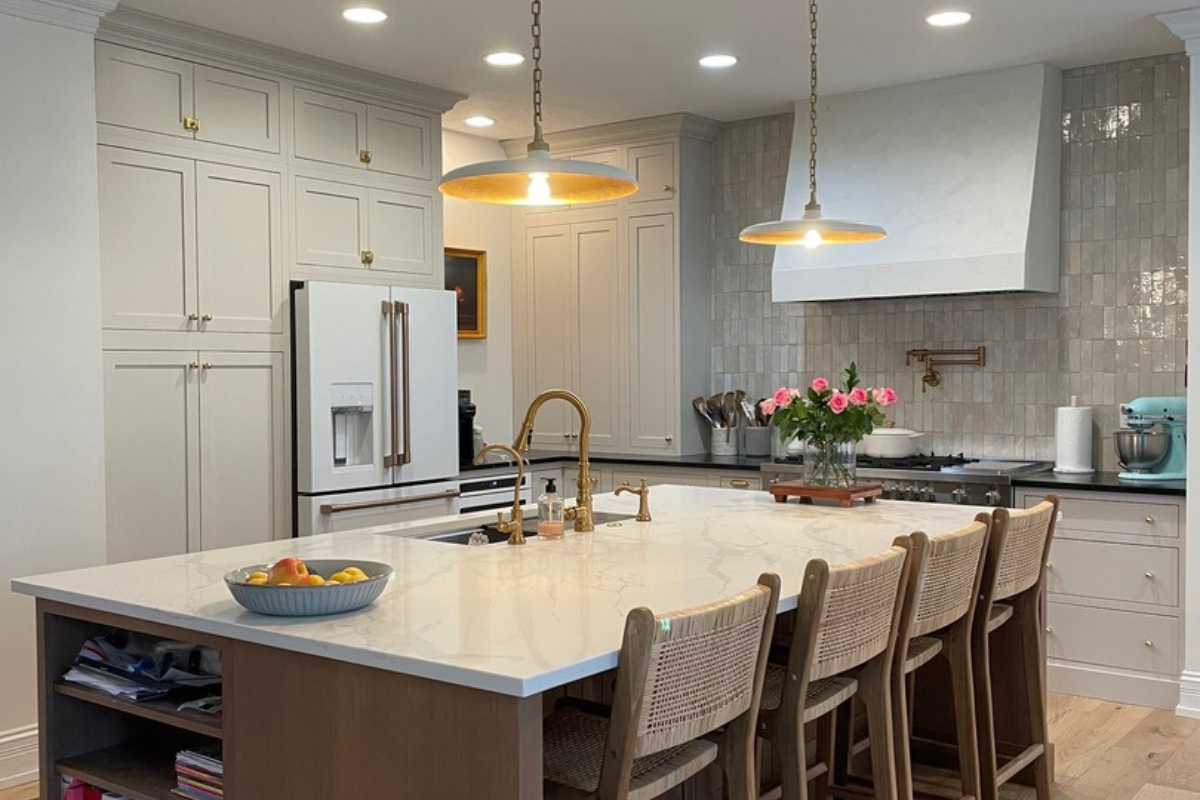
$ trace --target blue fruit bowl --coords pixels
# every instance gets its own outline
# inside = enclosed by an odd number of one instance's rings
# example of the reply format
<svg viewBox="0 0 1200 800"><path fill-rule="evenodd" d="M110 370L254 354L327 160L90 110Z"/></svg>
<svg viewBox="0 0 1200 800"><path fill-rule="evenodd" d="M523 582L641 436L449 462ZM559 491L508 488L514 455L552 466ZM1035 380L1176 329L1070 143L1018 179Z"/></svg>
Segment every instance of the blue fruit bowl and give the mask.
<svg viewBox="0 0 1200 800"><path fill-rule="evenodd" d="M314 586L302 585L289 586L246 583L248 576L255 571L269 572L271 565L256 564L232 571L225 575L225 582L235 600L250 611L273 616L315 616L342 613L362 608L377 599L395 575L392 567L386 563L356 560L314 559L304 561L310 573L326 578L348 567L354 566L362 570L368 578L354 583L328 583Z"/></svg>

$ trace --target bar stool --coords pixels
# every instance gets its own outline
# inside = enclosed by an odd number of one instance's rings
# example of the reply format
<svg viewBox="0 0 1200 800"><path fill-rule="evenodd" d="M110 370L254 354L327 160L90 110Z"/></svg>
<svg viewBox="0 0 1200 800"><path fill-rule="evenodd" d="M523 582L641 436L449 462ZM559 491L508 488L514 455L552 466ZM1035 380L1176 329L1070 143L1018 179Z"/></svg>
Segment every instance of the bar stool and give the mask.
<svg viewBox="0 0 1200 800"><path fill-rule="evenodd" d="M833 761L834 735L833 712L857 693L864 699L871 738L872 771L875 787L884 787L877 797L894 800L896 793L889 676L908 561L909 545L905 538L884 553L865 559L831 567L821 558L808 561L798 606L795 630L786 666L768 664L757 734L772 743L781 758L783 800L801 800L808 797L808 780L814 780L815 797L825 796ZM818 725L816 763L809 769L805 755L804 724L816 720Z"/></svg>
<svg viewBox="0 0 1200 800"><path fill-rule="evenodd" d="M766 572L756 586L724 601L658 617L644 607L628 613L618 664L614 702L605 715L569 705L557 709L543 724L544 797L549 798L594 798L598 800L645 800L659 796L719 759L731 800L750 800L757 797L754 764L754 725L760 703L765 669L779 595L779 576ZM725 726L715 742L699 738Z"/></svg>
<svg viewBox="0 0 1200 800"><path fill-rule="evenodd" d="M902 800L913 798L912 769L910 753L911 693L915 671L941 654L950 666L963 795L978 798L978 760L970 652L972 616L979 588L991 517L983 513L969 526L933 539L919 531L897 540L911 542L910 566L901 604L896 651L892 662L891 679L897 791ZM843 747L837 752L838 764L835 773L840 784L832 788L835 794L872 796L872 791L845 783L851 747ZM849 728L852 719L845 708L839 720Z"/></svg>
<svg viewBox="0 0 1200 800"><path fill-rule="evenodd" d="M1039 504L1027 510L996 509L992 516L992 531L982 577L978 608L972 628L972 657L976 695L976 714L980 760L981 800L998 800L1000 786L1026 767L1032 766L1038 800L1049 800L1051 779L1047 750L1048 739L1045 705L1043 620L1041 606L1046 562L1058 513L1059 499L1051 493ZM992 684L990 638L1005 623L1019 627L1020 660L1025 696L1013 699L1019 713L1025 713L1029 741L1013 756L1000 765L995 730L995 710Z"/></svg>

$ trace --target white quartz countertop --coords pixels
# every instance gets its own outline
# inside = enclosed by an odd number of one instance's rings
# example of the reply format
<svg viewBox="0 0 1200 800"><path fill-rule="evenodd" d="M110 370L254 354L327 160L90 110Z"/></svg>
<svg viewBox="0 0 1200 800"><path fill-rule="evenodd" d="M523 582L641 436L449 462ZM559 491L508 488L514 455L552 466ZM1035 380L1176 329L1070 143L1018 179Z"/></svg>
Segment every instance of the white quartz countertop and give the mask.
<svg viewBox="0 0 1200 800"><path fill-rule="evenodd" d="M593 534L570 534L560 541L531 540L524 546L465 547L426 541L413 537L459 525L468 517L319 536L23 578L13 581L15 591L43 598L280 648L505 694L524 697L615 667L626 613L639 605L664 613L724 598L754 583L764 570L779 573L783 586L780 611L795 608L806 561L819 556L833 563L861 558L887 548L895 536L921 529L933 536L967 525L980 508L886 501L849 508L776 503L769 493L660 485L650 492L654 522L599 525ZM226 571L251 564L269 562L286 555L383 561L395 567L395 579L375 603L359 611L328 617L282 618L257 615L236 604L222 581ZM595 510L636 513L637 497L602 495L595 498Z"/></svg>

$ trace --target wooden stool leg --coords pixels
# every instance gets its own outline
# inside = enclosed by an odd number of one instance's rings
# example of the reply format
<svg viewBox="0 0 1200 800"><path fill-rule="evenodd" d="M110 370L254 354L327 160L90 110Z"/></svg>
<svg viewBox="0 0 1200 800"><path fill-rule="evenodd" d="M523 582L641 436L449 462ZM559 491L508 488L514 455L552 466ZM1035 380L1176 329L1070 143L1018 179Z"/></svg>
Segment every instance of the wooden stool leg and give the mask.
<svg viewBox="0 0 1200 800"><path fill-rule="evenodd" d="M1019 604L1013 622L1019 624L1021 632L1026 696L1029 719L1030 741L1031 745L1041 745L1042 752L1031 765L1033 772L1038 800L1049 800L1052 780L1048 755L1048 738L1042 665L1044 663L1042 629L1036 592L1026 592Z"/></svg>
<svg viewBox="0 0 1200 800"><path fill-rule="evenodd" d="M840 786L846 785L851 769L852 751L855 736L854 725L854 711L857 695L854 695L846 702L838 706L832 713L836 715L833 775L833 783Z"/></svg>
<svg viewBox="0 0 1200 800"><path fill-rule="evenodd" d="M795 720L791 725L785 720L780 720L778 727L778 735L774 740L780 757L782 800L807 800L808 796L806 775L807 769L802 723Z"/></svg>
<svg viewBox="0 0 1200 800"><path fill-rule="evenodd" d="M990 673L990 654L988 644L989 633L984 629L973 631L973 638L971 658L974 680L977 741L977 751L979 755L979 766L980 800L998 800L996 742L995 742ZM978 613L987 614L987 609L980 609Z"/></svg>
<svg viewBox="0 0 1200 800"><path fill-rule="evenodd" d="M755 800L758 796L754 763L756 738L754 728L754 721L749 719L749 713L744 713L730 724L721 744L725 777L723 796L731 800Z"/></svg>
<svg viewBox="0 0 1200 800"><path fill-rule="evenodd" d="M832 711L823 715L817 720L816 745L816 758L818 763L825 765L826 770L813 780L813 797L822 800L827 797L835 756L835 723L835 715Z"/></svg>
<svg viewBox="0 0 1200 800"><path fill-rule="evenodd" d="M956 626L946 637L943 643L943 653L949 664L953 694L954 709L959 757L959 768L963 794L980 798L979 758L974 685L969 636L969 631L963 626Z"/></svg>
<svg viewBox="0 0 1200 800"><path fill-rule="evenodd" d="M891 681L884 658L876 657L866 665L861 675L859 692L862 698L867 714L874 794L878 800L897 800L895 761L895 749L892 725Z"/></svg>
<svg viewBox="0 0 1200 800"><path fill-rule="evenodd" d="M913 800L912 770L910 748L910 704L908 686L908 675L903 674L903 666L893 668L892 687L893 699L892 716L893 736L895 752L894 759L898 797L902 800Z"/></svg>

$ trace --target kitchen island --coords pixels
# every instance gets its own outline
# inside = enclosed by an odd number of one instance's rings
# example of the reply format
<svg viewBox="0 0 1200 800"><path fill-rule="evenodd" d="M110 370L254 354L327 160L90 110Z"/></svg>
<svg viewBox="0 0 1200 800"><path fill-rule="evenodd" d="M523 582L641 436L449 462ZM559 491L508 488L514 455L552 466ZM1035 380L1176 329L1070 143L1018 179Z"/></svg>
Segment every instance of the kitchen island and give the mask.
<svg viewBox="0 0 1200 800"><path fill-rule="evenodd" d="M762 571L776 571L782 578L781 612L795 608L806 561L817 556L838 563L885 550L895 536L920 529L934 535L962 527L981 509L883 501L848 509L775 503L770 494L689 487L654 487L651 499L654 522L621 521L557 541L532 540L525 546L460 547L421 539L473 521L460 517L114 565L16 580L13 589L38 597L43 797L56 797L57 770L110 786L137 800L168 800L173 780L171 757L177 744L216 739L223 743L227 797L237 800L338 797L535 799L541 797L541 727L543 695L616 667L625 614L638 605L665 612L717 600L751 585ZM224 670L225 719L197 721L165 709L115 703L62 685L59 678L85 638L114 627L207 644L221 650ZM338 616L294 619L259 616L234 603L222 580L228 570L285 556L384 561L395 567L395 581L371 607ZM596 496L597 511L635 513L636 498Z"/></svg>

